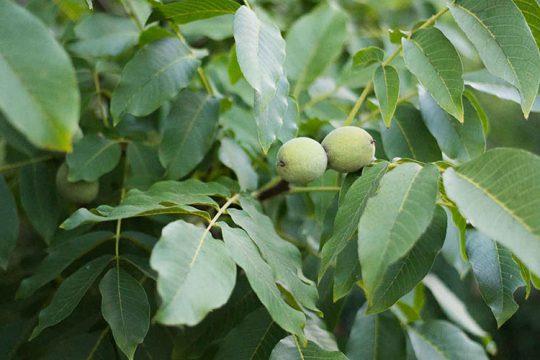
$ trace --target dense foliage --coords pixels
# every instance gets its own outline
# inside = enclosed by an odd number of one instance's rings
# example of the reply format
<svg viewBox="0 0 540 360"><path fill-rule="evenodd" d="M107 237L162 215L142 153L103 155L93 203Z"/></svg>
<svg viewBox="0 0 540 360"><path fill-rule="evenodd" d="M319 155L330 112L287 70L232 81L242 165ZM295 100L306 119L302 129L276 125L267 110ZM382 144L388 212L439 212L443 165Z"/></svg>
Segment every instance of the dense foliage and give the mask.
<svg viewBox="0 0 540 360"><path fill-rule="evenodd" d="M420 359L538 358L535 341L516 344L526 324L539 333L538 310L521 315L514 297L538 302L540 283L540 180L540 99L540 7L537 0L248 0L182 0L161 2L146 0L0 0L0 268L0 359ZM350 157L344 138L357 133L368 142L362 159ZM324 137L343 126L360 126L368 132L345 128L339 138ZM513 338L503 333L519 317ZM312 138L293 141L279 153L280 145L299 137ZM301 166L284 168L292 159Z"/></svg>

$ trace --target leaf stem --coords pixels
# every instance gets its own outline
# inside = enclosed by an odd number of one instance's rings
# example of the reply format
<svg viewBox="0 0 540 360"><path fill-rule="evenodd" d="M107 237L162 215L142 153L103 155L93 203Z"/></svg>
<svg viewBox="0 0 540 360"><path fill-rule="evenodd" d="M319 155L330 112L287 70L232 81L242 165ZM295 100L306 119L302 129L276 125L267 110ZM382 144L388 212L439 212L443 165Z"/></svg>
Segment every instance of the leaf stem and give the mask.
<svg viewBox="0 0 540 360"><path fill-rule="evenodd" d="M248 0L243 0L243 1L247 8L251 9L251 7Z"/></svg>
<svg viewBox="0 0 540 360"><path fill-rule="evenodd" d="M365 118L362 119L355 123L355 125L359 125L365 123L369 121L373 118L377 116L381 112L380 108L377 108L377 109L368 114ZM414 92L400 98L397 100L397 104L410 100L410 99L415 97L418 95Z"/></svg>
<svg viewBox="0 0 540 360"><path fill-rule="evenodd" d="M99 74L95 68L93 74L94 85L95 85L98 104L101 118L106 129L108 126L108 118L106 113L105 106L103 100L100 82L99 78Z"/></svg>
<svg viewBox="0 0 540 360"><path fill-rule="evenodd" d="M119 243L120 243L121 233L122 219L118 219L116 224L115 239L115 256L117 271L119 270L120 266ZM124 162L124 169L123 173L122 186L120 194L119 204L121 204L125 196L126 192L126 188L125 184L129 167L127 159L125 157Z"/></svg>
<svg viewBox="0 0 540 360"><path fill-rule="evenodd" d="M317 192L338 192L342 189L338 186L325 186L305 187L296 187L294 186L290 188L289 193L296 193Z"/></svg>
<svg viewBox="0 0 540 360"><path fill-rule="evenodd" d="M23 166L40 162L49 160L53 158L53 156L51 155L47 155L39 157L38 157L23 161L4 165L0 167L0 173L11 170L16 169Z"/></svg>
<svg viewBox="0 0 540 360"><path fill-rule="evenodd" d="M108 325L101 333L91 351L87 357L86 360L90 360L94 358L93 357L95 353L99 347L102 341L109 331L110 329Z"/></svg>
<svg viewBox="0 0 540 360"><path fill-rule="evenodd" d="M126 13L132 20L136 25L139 30L142 31L144 30L144 26L136 16L131 6L126 3L125 0L120 0L120 2Z"/></svg>
<svg viewBox="0 0 540 360"><path fill-rule="evenodd" d="M351 125L355 117L369 94L373 88L373 80L370 80L366 85L363 91L360 95L357 101L348 115L343 125ZM412 36L415 31L426 28L432 25L443 15L448 11L448 7L445 7L427 20L418 28L414 30L410 31L408 38ZM394 51L387 59L383 61L381 65L385 66L391 63L394 58L398 56L402 49L402 45L399 45Z"/></svg>

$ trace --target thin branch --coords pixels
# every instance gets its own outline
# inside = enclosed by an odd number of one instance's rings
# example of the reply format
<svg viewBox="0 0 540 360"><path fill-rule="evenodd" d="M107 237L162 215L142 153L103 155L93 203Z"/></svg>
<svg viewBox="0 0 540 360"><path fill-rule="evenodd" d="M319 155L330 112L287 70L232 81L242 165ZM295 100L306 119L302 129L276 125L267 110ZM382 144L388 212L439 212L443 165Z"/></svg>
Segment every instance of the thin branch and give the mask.
<svg viewBox="0 0 540 360"><path fill-rule="evenodd" d="M49 160L55 158L51 155L47 155L39 157L38 157L23 161L4 165L0 167L0 173L11 170L16 169L23 166Z"/></svg>
<svg viewBox="0 0 540 360"><path fill-rule="evenodd" d="M243 0L243 1L247 8L251 9L251 7L248 0Z"/></svg>
<svg viewBox="0 0 540 360"><path fill-rule="evenodd" d="M101 118L102 118L103 123L106 128L108 127L108 117L106 113L105 106L102 95L101 87L99 78L99 74L95 68L93 74L94 85L95 85L98 104L99 109Z"/></svg>
<svg viewBox="0 0 540 360"><path fill-rule="evenodd" d="M125 0L119 0L126 13L132 20L136 25L140 31L143 31L144 30L144 26L134 13L134 12L130 5L125 2Z"/></svg>

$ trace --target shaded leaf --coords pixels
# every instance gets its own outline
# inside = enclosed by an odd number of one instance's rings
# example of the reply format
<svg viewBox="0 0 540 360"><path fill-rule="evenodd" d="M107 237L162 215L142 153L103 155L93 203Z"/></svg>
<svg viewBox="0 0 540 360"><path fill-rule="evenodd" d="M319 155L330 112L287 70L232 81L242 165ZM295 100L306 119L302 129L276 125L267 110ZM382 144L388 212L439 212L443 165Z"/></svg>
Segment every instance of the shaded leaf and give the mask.
<svg viewBox="0 0 540 360"><path fill-rule="evenodd" d="M446 193L458 206L460 211L471 223L475 227L510 250L535 274L540 274L540 201L540 182L536 180L540 175L540 157L522 150L501 148L490 150L478 158L455 168L447 169L443 176Z"/></svg>
<svg viewBox="0 0 540 360"><path fill-rule="evenodd" d="M536 71L540 66L540 55L531 31L528 27L524 17L520 12L518 7L511 1L469 0L459 0L449 4L449 8L456 22L474 45L486 67L491 73L507 81L516 87L521 95L521 106L526 118L527 117L537 96L540 80L540 72Z"/></svg>
<svg viewBox="0 0 540 360"><path fill-rule="evenodd" d="M466 221L455 207L446 206L444 209L447 215L447 228L445 241L441 252L446 261L456 269L462 279L466 275L470 268L470 264L465 261L462 251L464 247L467 222Z"/></svg>
<svg viewBox="0 0 540 360"><path fill-rule="evenodd" d="M208 231L181 220L169 224L163 228L161 238L152 251L150 262L152 268L158 272L157 288L161 298L162 302L155 317L156 321L166 325L196 325L211 311L225 304L232 292L236 278L236 267L223 242L215 240Z"/></svg>
<svg viewBox="0 0 540 360"><path fill-rule="evenodd" d="M67 155L66 159L69 169L68 181L75 182L81 180L89 182L96 181L103 175L113 170L120 160L121 154L121 148L119 143L98 135L94 134L84 137L75 143L73 151Z"/></svg>
<svg viewBox="0 0 540 360"><path fill-rule="evenodd" d="M60 151L71 151L71 142L79 121L80 97L73 67L67 54L43 23L22 7L11 1L0 1L0 78L0 108L8 122L19 131L35 146L46 149ZM36 66L36 58L28 54L40 54L39 66Z"/></svg>
<svg viewBox="0 0 540 360"><path fill-rule="evenodd" d="M352 59L354 67L362 68L377 63L382 62L384 58L384 50L378 47L374 46L369 46L369 47L361 49L354 54Z"/></svg>
<svg viewBox="0 0 540 360"><path fill-rule="evenodd" d="M240 5L238 3L231 0L181 0L177 2L165 4L155 4L149 22L160 20L172 20L176 23L181 24L187 23L198 20L229 14L234 14Z"/></svg>
<svg viewBox="0 0 540 360"><path fill-rule="evenodd" d="M474 275L478 283L483 299L490 307L497 321L498 327L500 327L518 310L518 306L514 300L513 296L515 291L520 287L525 286L518 264L512 259L512 253L501 245L495 242L477 230L468 231L467 242L467 251Z"/></svg>
<svg viewBox="0 0 540 360"><path fill-rule="evenodd" d="M130 275L122 269L118 267L115 269L110 269L101 281L99 287L102 298L102 304L101 308L103 316L109 325L117 345L124 354L131 360L133 359L137 346L142 343L148 331L150 323L150 307L146 293L143 287Z"/></svg>
<svg viewBox="0 0 540 360"><path fill-rule="evenodd" d="M257 188L258 176L251 164L251 160L239 144L234 141L224 137L221 141L221 146L219 152L219 158L222 163L234 171L237 177L241 190L253 190Z"/></svg>
<svg viewBox="0 0 540 360"><path fill-rule="evenodd" d="M404 38L402 42L404 54L404 58L408 68L418 79L443 109L461 122L463 122L464 113L463 108L462 99L464 88L463 73L463 69L459 55L453 46L440 30L436 28L428 28L415 31L413 35L410 39Z"/></svg>
<svg viewBox="0 0 540 360"><path fill-rule="evenodd" d="M540 46L540 6L537 0L514 0L514 2L518 7L524 16L527 22L528 26L532 33L534 37L536 43L539 48Z"/></svg>
<svg viewBox="0 0 540 360"><path fill-rule="evenodd" d="M202 160L211 147L218 129L219 107L219 102L216 98L204 93L194 93L185 89L177 98L172 105L169 113L164 121L163 130L163 137L159 149L159 157L162 164L167 170L165 176L170 179L179 179L190 173Z"/></svg>
<svg viewBox="0 0 540 360"><path fill-rule="evenodd" d="M301 346L293 336L288 336L280 341L275 347L271 353L270 360L347 360L347 357L339 351L327 350L323 349L313 342L309 341L305 347Z"/></svg>
<svg viewBox="0 0 540 360"><path fill-rule="evenodd" d="M0 268L6 270L8 265L10 256L15 247L18 238L19 230L19 220L17 210L16 202L5 181L3 176L0 175Z"/></svg>
<svg viewBox="0 0 540 360"><path fill-rule="evenodd" d="M380 66L376 69L373 80L374 90L378 100L383 120L386 126L389 127L395 112L399 95L399 76L396 69L389 65L385 66Z"/></svg>
<svg viewBox="0 0 540 360"><path fill-rule="evenodd" d="M49 305L40 312L39 317L39 323L33 330L30 340L36 337L45 329L59 323L69 316L78 305L90 287L112 259L112 255L105 255L91 261L84 265L64 280L59 287Z"/></svg>
<svg viewBox="0 0 540 360"><path fill-rule="evenodd" d="M195 74L200 62L193 55L190 48L175 38L165 38L147 45L137 52L133 58L127 63L122 73L120 81L112 95L110 111L116 125L120 121L123 114L128 113L137 116L144 116L150 114L165 102L174 97L179 91L187 86Z"/></svg>
<svg viewBox="0 0 540 360"><path fill-rule="evenodd" d="M127 149L127 159L130 169L130 175L128 179L128 185L135 188L146 189L159 180L163 174L164 170L160 163L157 148L149 146L136 142L129 142Z"/></svg>

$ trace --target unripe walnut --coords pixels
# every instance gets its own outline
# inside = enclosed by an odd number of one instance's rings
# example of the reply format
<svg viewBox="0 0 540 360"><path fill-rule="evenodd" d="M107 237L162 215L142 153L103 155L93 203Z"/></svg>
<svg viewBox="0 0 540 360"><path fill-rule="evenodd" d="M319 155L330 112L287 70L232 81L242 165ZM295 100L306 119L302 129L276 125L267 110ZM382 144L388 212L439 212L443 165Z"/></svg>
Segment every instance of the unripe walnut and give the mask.
<svg viewBox="0 0 540 360"><path fill-rule="evenodd" d="M278 152L277 159L277 173L285 180L294 184L305 184L318 178L324 174L327 164L327 156L325 151L321 145L316 141L310 138L304 137L300 137L291 140L282 145Z"/></svg>
<svg viewBox="0 0 540 360"><path fill-rule="evenodd" d="M68 181L68 168L66 163L63 163L59 168L56 175L56 187L59 194L65 199L78 204L84 204L92 202L96 197L99 191L99 182L96 181L92 182L81 181L73 182Z"/></svg>
<svg viewBox="0 0 540 360"><path fill-rule="evenodd" d="M373 161L375 152L375 142L370 134L361 128L353 126L345 126L331 131L323 140L322 145L326 151L328 159L328 163L329 167L339 172L347 173L356 171L369 164Z"/></svg>

